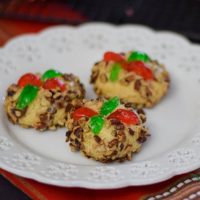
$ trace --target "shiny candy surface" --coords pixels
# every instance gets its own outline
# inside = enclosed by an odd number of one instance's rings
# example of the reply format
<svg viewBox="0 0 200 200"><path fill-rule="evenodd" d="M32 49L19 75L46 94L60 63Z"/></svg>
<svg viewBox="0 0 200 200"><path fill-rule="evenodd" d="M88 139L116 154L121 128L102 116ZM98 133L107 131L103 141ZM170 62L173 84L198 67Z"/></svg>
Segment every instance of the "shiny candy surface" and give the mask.
<svg viewBox="0 0 200 200"><path fill-rule="evenodd" d="M23 87L24 87L29 84L29 85L38 86L38 87L42 85L42 83L39 77L39 76L36 75L31 73L27 73L22 76L21 77L18 81L18 86Z"/></svg>
<svg viewBox="0 0 200 200"><path fill-rule="evenodd" d="M66 90L66 86L64 82L63 81L58 79L59 78L54 78L46 80L44 84L43 83L43 88L46 89L53 89L60 88L61 91L65 91Z"/></svg>
<svg viewBox="0 0 200 200"><path fill-rule="evenodd" d="M103 117L99 116L94 116L90 118L89 125L92 131L95 135L98 135L102 129L104 124L104 120Z"/></svg>
<svg viewBox="0 0 200 200"><path fill-rule="evenodd" d="M123 56L117 53L116 53L109 51L105 53L104 56L104 61L109 61L120 62L124 60Z"/></svg>
<svg viewBox="0 0 200 200"><path fill-rule="evenodd" d="M108 100L109 101L104 102L101 108L100 113L101 115L105 116L109 114L116 109L116 108L120 103L120 101L118 97L115 97Z"/></svg>
<svg viewBox="0 0 200 200"><path fill-rule="evenodd" d="M147 62L150 60L149 56L145 53L139 51L135 51L133 52L132 52L128 58L128 62L136 61L140 61Z"/></svg>
<svg viewBox="0 0 200 200"><path fill-rule="evenodd" d="M36 98L39 88L35 86L30 85L26 85L23 89L18 99L16 107L21 110L25 108Z"/></svg>
<svg viewBox="0 0 200 200"><path fill-rule="evenodd" d="M139 121L138 117L133 111L122 109L117 109L116 111L111 114L108 118L109 119L116 119L126 124L130 124L134 125L139 123Z"/></svg>
<svg viewBox="0 0 200 200"><path fill-rule="evenodd" d="M117 81L119 77L119 74L121 70L122 69L120 64L114 63L116 64L113 64L110 74L109 79L114 82L115 81Z"/></svg>
<svg viewBox="0 0 200 200"><path fill-rule="evenodd" d="M74 118L72 119L78 120L83 117L89 117L89 118L93 116L98 115L98 113L91 109L86 107L81 107L77 109L73 112L72 117Z"/></svg>
<svg viewBox="0 0 200 200"><path fill-rule="evenodd" d="M62 76L62 73L59 72L55 70L51 69L49 70L48 70L42 75L41 80L43 81L47 81L45 80L53 78L57 77Z"/></svg>
<svg viewBox="0 0 200 200"><path fill-rule="evenodd" d="M127 66L127 71L131 71L140 76L143 77L144 80L152 80L154 77L152 70L145 65L146 64L140 61L135 61L137 62L133 62L129 63L128 68Z"/></svg>

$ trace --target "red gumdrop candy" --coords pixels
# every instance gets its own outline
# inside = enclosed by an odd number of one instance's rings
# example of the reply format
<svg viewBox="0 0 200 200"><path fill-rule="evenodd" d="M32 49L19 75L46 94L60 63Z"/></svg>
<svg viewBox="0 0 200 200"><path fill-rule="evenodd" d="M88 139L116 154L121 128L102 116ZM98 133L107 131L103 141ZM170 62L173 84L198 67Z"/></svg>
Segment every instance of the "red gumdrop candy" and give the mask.
<svg viewBox="0 0 200 200"><path fill-rule="evenodd" d="M139 121L138 117L133 111L122 109L118 109L110 115L109 114L108 119L116 119L122 122L123 123L131 125L131 124L134 125L139 123Z"/></svg>
<svg viewBox="0 0 200 200"><path fill-rule="evenodd" d="M152 80L154 78L152 70L148 68L145 64L146 63L144 63L140 61L136 61L134 62L130 62L127 67L127 71L132 71L136 73L137 75L142 76L144 80Z"/></svg>
<svg viewBox="0 0 200 200"><path fill-rule="evenodd" d="M85 107L81 107L79 108L73 112L72 117L73 115L73 119L78 120L83 117L89 117L89 118L93 116L97 115L99 114L95 111L89 108Z"/></svg>
<svg viewBox="0 0 200 200"><path fill-rule="evenodd" d="M22 76L21 77L18 81L18 86L23 87L25 87L27 85L38 86L38 87L42 85L42 83L40 79L37 75L31 73L27 73Z"/></svg>
<svg viewBox="0 0 200 200"><path fill-rule="evenodd" d="M120 62L124 60L123 56L117 53L111 52L109 51L105 53L104 56L104 61L109 61Z"/></svg>
<svg viewBox="0 0 200 200"><path fill-rule="evenodd" d="M53 89L60 88L62 92L63 91L66 90L66 86L64 82L61 80L57 78L53 78L51 79L47 79L43 85L43 88L46 89Z"/></svg>

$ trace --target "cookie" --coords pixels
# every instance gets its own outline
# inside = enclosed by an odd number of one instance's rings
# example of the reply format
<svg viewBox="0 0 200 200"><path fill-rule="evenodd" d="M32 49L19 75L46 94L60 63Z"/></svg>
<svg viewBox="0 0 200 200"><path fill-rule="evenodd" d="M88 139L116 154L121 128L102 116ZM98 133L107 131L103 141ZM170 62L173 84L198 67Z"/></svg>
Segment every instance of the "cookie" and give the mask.
<svg viewBox="0 0 200 200"><path fill-rule="evenodd" d="M85 91L83 86L80 82L78 77L77 77L72 74L63 74L57 71L51 69L47 71L42 75L29 73L25 74L19 79L17 84L12 84L8 87L7 92L5 99L4 106L9 120L14 124L18 124L26 128L34 128L41 131L48 130L54 130L58 127L63 127L65 124L68 112L72 109L73 105L78 101L84 98Z"/></svg>
<svg viewBox="0 0 200 200"><path fill-rule="evenodd" d="M90 81L95 91L98 96L102 96L106 98L110 98L118 95L123 102L128 102L133 103L135 107L140 108L146 107L148 108L152 107L159 102L162 98L167 93L169 86L170 79L169 78L169 74L166 70L164 66L157 61L150 58L147 54L141 52L135 51L119 54L112 52L106 52L102 61L98 62L93 66Z"/></svg>
<svg viewBox="0 0 200 200"><path fill-rule="evenodd" d="M137 110L133 110L132 104L122 104L117 97L115 97L106 101L102 99L92 100L86 100L70 113L68 119L66 123L68 130L66 133L66 141L69 142L72 151L79 151L88 158L92 158L93 159L104 163L108 162L130 160L132 159L132 154L139 151L142 145L146 140L149 135L148 130L145 125L146 117L144 111L141 109Z"/></svg>

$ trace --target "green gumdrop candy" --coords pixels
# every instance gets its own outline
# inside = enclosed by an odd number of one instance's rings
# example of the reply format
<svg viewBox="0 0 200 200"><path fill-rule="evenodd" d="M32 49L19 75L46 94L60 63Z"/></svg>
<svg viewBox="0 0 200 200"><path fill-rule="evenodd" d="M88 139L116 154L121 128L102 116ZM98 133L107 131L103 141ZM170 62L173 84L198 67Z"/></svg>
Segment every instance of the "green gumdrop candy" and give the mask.
<svg viewBox="0 0 200 200"><path fill-rule="evenodd" d="M113 65L110 73L109 80L113 81L113 82L118 80L119 74L121 70L122 69L120 64L117 63Z"/></svg>
<svg viewBox="0 0 200 200"><path fill-rule="evenodd" d="M108 100L109 101L104 102L101 108L100 113L101 115L105 116L109 114L113 111L114 111L116 107L120 104L119 98L117 97L115 97Z"/></svg>
<svg viewBox="0 0 200 200"><path fill-rule="evenodd" d="M100 116L94 116L90 118L89 125L92 131L95 135L98 135L102 129L104 124L104 119Z"/></svg>
<svg viewBox="0 0 200 200"><path fill-rule="evenodd" d="M133 51L135 52L132 52L128 58L128 62L135 61L139 61L148 62L150 60L149 56L145 53L137 51Z"/></svg>
<svg viewBox="0 0 200 200"><path fill-rule="evenodd" d="M48 70L42 75L41 80L43 81L47 81L45 80L53 78L57 77L62 76L62 73L59 72L55 70L51 69L49 70Z"/></svg>
<svg viewBox="0 0 200 200"><path fill-rule="evenodd" d="M23 89L19 97L17 102L16 107L21 110L25 108L36 98L39 88L35 86L30 85L26 85Z"/></svg>

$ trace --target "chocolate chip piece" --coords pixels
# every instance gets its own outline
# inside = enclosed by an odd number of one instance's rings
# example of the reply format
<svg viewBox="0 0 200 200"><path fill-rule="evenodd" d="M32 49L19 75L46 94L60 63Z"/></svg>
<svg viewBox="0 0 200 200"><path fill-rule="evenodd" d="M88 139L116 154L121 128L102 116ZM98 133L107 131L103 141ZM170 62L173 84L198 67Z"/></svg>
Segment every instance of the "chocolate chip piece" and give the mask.
<svg viewBox="0 0 200 200"><path fill-rule="evenodd" d="M133 136L135 132L134 133L134 129L133 131L130 127L128 130L129 130L129 134Z"/></svg>
<svg viewBox="0 0 200 200"><path fill-rule="evenodd" d="M118 120L116 119L111 119L110 121L112 126L113 125L118 125L122 123Z"/></svg>
<svg viewBox="0 0 200 200"><path fill-rule="evenodd" d="M125 128L125 126L121 123L116 125L116 130L124 130Z"/></svg>
<svg viewBox="0 0 200 200"><path fill-rule="evenodd" d="M141 84L141 80L136 80L134 85L134 89L138 91L140 90Z"/></svg>
<svg viewBox="0 0 200 200"><path fill-rule="evenodd" d="M52 114L56 113L56 108L55 107L51 107L47 109L47 113L48 112Z"/></svg>
<svg viewBox="0 0 200 200"><path fill-rule="evenodd" d="M95 65L97 65L101 62L99 61L94 64Z"/></svg>
<svg viewBox="0 0 200 200"><path fill-rule="evenodd" d="M43 113L45 114L40 114L40 119L42 122L46 122L48 120L48 116L47 113Z"/></svg>
<svg viewBox="0 0 200 200"><path fill-rule="evenodd" d="M145 142L147 138L146 137L146 133L147 131L143 129L142 129L140 133L140 135L138 139L136 140L140 143L144 143Z"/></svg>
<svg viewBox="0 0 200 200"><path fill-rule="evenodd" d="M123 150L124 146L124 144L122 142L120 145L120 150Z"/></svg>
<svg viewBox="0 0 200 200"><path fill-rule="evenodd" d="M117 155L118 151L117 153L117 150L114 150L110 155L111 157Z"/></svg>
<svg viewBox="0 0 200 200"><path fill-rule="evenodd" d="M133 146L130 144L128 144L125 148L125 150Z"/></svg>
<svg viewBox="0 0 200 200"><path fill-rule="evenodd" d="M137 109L137 113L140 114L146 115L145 114L145 113L143 109Z"/></svg>
<svg viewBox="0 0 200 200"><path fill-rule="evenodd" d="M82 128L78 127L80 128L75 129L74 134L77 138L80 138L83 132Z"/></svg>
<svg viewBox="0 0 200 200"><path fill-rule="evenodd" d="M9 90L8 92L7 90L7 96L8 96L12 97L15 93L15 91L13 91Z"/></svg>
<svg viewBox="0 0 200 200"><path fill-rule="evenodd" d="M111 148L118 143L118 140L116 139L111 140L108 144L108 147Z"/></svg>
<svg viewBox="0 0 200 200"><path fill-rule="evenodd" d="M148 97L152 96L152 93L150 89L148 88L150 87L146 87L146 96Z"/></svg>
<svg viewBox="0 0 200 200"><path fill-rule="evenodd" d="M133 103L127 102L129 103L126 103L123 105L127 108L134 107Z"/></svg>
<svg viewBox="0 0 200 200"><path fill-rule="evenodd" d="M101 138L100 137L95 135L94 138L97 143L100 143L101 142Z"/></svg>
<svg viewBox="0 0 200 200"><path fill-rule="evenodd" d="M66 142L68 142L70 138L71 133L73 132L69 130L66 132Z"/></svg>
<svg viewBox="0 0 200 200"><path fill-rule="evenodd" d="M65 108L66 113L67 112L71 111L71 110L73 107L73 105L69 103L68 103L66 107Z"/></svg>
<svg viewBox="0 0 200 200"><path fill-rule="evenodd" d="M72 81L74 78L72 74L65 74L61 77L65 78L63 79L67 81Z"/></svg>
<svg viewBox="0 0 200 200"><path fill-rule="evenodd" d="M145 136L147 132L147 130L143 129L142 129L140 133L142 136Z"/></svg>
<svg viewBox="0 0 200 200"><path fill-rule="evenodd" d="M64 102L61 101L57 103L57 107L60 109L64 108Z"/></svg>
<svg viewBox="0 0 200 200"><path fill-rule="evenodd" d="M70 130L69 129L66 133L66 137L69 137L71 135L72 131Z"/></svg>
<svg viewBox="0 0 200 200"><path fill-rule="evenodd" d="M146 137L144 137L140 136L137 140L138 143L144 143L146 141Z"/></svg>
<svg viewBox="0 0 200 200"><path fill-rule="evenodd" d="M75 144L77 148L77 150L80 150L81 144L76 138L75 140Z"/></svg>
<svg viewBox="0 0 200 200"><path fill-rule="evenodd" d="M47 124L45 122L42 122L38 123L38 124L36 128L37 129L43 131L41 130L46 130L47 128Z"/></svg>
<svg viewBox="0 0 200 200"><path fill-rule="evenodd" d="M71 143L69 144L72 151L75 152L80 150L80 148L75 145L76 144Z"/></svg>
<svg viewBox="0 0 200 200"><path fill-rule="evenodd" d="M97 70L95 71L93 71L90 79L90 83L94 83L96 80L99 74L99 71Z"/></svg>

